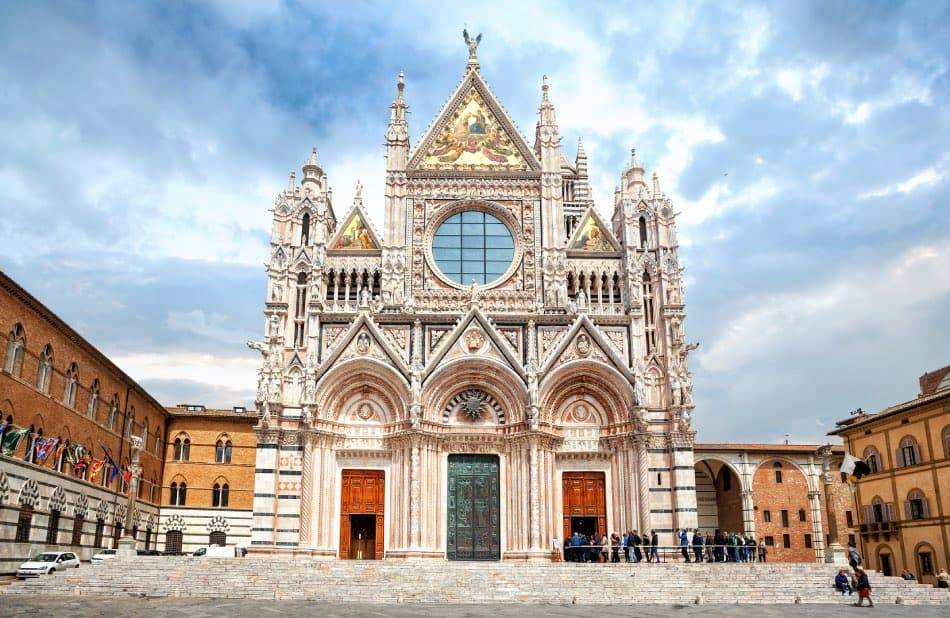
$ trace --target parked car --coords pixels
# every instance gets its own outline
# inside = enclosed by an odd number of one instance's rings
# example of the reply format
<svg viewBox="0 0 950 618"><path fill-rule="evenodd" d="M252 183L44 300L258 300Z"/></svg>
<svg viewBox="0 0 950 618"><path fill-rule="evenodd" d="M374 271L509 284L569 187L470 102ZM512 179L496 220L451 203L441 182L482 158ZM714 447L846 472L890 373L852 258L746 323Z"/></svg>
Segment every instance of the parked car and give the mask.
<svg viewBox="0 0 950 618"><path fill-rule="evenodd" d="M78 558L73 552L44 552L36 556L32 559L20 565L16 574L17 578L24 579L30 577L36 577L43 574L51 574L56 571L68 568L78 568L80 563Z"/></svg>
<svg viewBox="0 0 950 618"><path fill-rule="evenodd" d="M114 559L116 556L116 549L103 549L98 553L91 557L91 561L94 563L99 563L108 560Z"/></svg>
<svg viewBox="0 0 950 618"><path fill-rule="evenodd" d="M241 552L238 547L232 546L211 545L204 547L200 547L193 552L191 556L198 557L227 558L243 557L244 552Z"/></svg>
<svg viewBox="0 0 950 618"><path fill-rule="evenodd" d="M159 550L151 549L146 550L142 549L137 551L137 555L142 556L159 556L163 554Z"/></svg>

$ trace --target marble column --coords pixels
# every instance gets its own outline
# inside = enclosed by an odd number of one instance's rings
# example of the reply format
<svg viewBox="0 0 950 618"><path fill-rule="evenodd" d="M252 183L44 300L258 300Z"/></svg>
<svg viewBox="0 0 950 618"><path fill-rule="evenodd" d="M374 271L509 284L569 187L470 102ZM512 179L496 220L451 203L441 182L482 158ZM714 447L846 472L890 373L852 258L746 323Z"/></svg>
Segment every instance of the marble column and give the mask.
<svg viewBox="0 0 950 618"><path fill-rule="evenodd" d="M649 532L652 528L650 508L650 489L649 456L648 450L650 442L650 436L646 433L637 434L637 472L640 524L640 532Z"/></svg>
<svg viewBox="0 0 950 618"><path fill-rule="evenodd" d="M312 549L312 532L314 523L312 516L314 495L314 480L313 443L310 433L305 430L300 432L300 438L303 448L301 482L300 509L299 542L298 547L303 550Z"/></svg>

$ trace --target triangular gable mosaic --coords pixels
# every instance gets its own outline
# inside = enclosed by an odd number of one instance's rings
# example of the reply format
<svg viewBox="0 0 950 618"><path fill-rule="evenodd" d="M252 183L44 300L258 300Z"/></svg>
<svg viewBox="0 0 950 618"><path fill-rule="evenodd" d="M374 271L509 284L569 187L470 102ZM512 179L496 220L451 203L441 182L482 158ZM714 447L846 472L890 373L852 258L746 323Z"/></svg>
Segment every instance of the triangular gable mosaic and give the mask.
<svg viewBox="0 0 950 618"><path fill-rule="evenodd" d="M423 169L503 169L526 170L528 166L515 144L477 90L473 86L468 91L423 158L419 167Z"/></svg>
<svg viewBox="0 0 950 618"><path fill-rule="evenodd" d="M358 207L353 209L343 224L331 240L328 246L329 251L362 252L381 252L381 243L372 228L368 223L362 209Z"/></svg>
<svg viewBox="0 0 950 618"><path fill-rule="evenodd" d="M568 250L573 251L592 253L611 253L620 251L620 246L592 207L589 207L568 244Z"/></svg>

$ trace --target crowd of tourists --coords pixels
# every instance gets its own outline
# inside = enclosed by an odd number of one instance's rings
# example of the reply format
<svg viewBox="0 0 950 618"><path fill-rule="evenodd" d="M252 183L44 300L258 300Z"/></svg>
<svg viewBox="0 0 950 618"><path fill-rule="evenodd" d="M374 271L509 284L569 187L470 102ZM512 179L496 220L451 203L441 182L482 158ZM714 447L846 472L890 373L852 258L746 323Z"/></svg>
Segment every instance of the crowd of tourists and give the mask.
<svg viewBox="0 0 950 618"><path fill-rule="evenodd" d="M768 550L763 540L758 542L751 536L717 529L704 535L697 528L691 532L684 529L676 533L676 546L660 546L657 531L643 532L633 530L621 535L615 532L609 536L595 533L586 535L576 531L563 542L563 555L565 560L573 562L658 562L670 552L680 555L685 563L722 562L766 562Z"/></svg>

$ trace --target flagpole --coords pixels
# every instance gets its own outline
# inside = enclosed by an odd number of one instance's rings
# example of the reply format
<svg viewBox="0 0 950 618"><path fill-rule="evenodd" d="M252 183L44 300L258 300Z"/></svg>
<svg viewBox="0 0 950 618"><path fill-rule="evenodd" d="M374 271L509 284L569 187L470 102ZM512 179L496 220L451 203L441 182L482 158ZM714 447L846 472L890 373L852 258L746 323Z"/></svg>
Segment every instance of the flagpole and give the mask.
<svg viewBox="0 0 950 618"><path fill-rule="evenodd" d="M826 544L825 557L825 562L829 564L847 564L847 553L845 549L838 541L838 530L832 498L832 492L833 474L831 469L832 447L829 443L818 448L818 455L821 462L823 486L830 542Z"/></svg>
<svg viewBox="0 0 950 618"><path fill-rule="evenodd" d="M130 468L132 475L130 482L128 500L124 526L123 535L118 541L117 556L136 556L136 539L131 536L131 531L139 481L141 473L140 454L142 447L142 438L132 435L130 439L130 447L131 459Z"/></svg>

